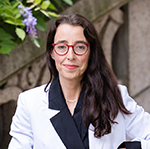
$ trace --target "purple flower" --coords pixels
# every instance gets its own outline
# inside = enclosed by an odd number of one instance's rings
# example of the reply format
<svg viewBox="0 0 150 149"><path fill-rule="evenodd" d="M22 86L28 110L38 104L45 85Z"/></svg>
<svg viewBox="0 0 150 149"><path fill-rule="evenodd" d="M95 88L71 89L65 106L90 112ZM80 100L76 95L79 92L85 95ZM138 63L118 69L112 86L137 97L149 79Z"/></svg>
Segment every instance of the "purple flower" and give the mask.
<svg viewBox="0 0 150 149"><path fill-rule="evenodd" d="M37 20L34 16L33 18L32 11L30 8L31 7L25 7L24 9L22 5L18 5L18 8L22 10L20 10L21 15L25 18L24 19L22 22L26 25L26 31L29 35L31 39L32 40L38 38L37 33L37 29L36 31L35 25L37 25Z"/></svg>
<svg viewBox="0 0 150 149"><path fill-rule="evenodd" d="M23 9L23 7L20 3L18 6L19 9Z"/></svg>

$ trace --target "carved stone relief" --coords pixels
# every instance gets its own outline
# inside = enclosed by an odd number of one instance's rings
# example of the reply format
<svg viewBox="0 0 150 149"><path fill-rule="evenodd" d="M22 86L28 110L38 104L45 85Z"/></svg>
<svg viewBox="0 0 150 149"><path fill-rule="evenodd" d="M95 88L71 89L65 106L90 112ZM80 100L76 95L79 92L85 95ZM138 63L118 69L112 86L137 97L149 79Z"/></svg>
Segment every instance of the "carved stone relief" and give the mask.
<svg viewBox="0 0 150 149"><path fill-rule="evenodd" d="M27 66L18 73L11 77L7 82L7 83L2 86L1 85L0 94L0 104L3 104L11 100L17 100L19 93L28 89L30 89L34 87L38 86L47 82L49 78L48 69L46 69L45 57L42 57L31 64Z"/></svg>
<svg viewBox="0 0 150 149"><path fill-rule="evenodd" d="M111 61L112 53L111 55L112 43L113 39L116 33L120 26L121 25L123 24L123 13L120 9L116 9L112 11L109 15L103 17L102 21L96 21L96 23L94 23L95 26L99 33L100 37L100 38L102 41L102 45L104 49L104 51L106 55L106 57L110 65L111 65Z"/></svg>

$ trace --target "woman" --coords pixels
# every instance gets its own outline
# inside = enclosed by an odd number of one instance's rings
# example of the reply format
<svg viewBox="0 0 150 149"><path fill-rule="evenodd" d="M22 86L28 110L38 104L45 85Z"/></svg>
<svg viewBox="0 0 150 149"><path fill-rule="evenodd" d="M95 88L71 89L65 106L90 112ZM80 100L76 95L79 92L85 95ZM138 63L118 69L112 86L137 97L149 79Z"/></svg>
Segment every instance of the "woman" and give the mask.
<svg viewBox="0 0 150 149"><path fill-rule="evenodd" d="M8 149L32 149L30 148L39 149L97 149L114 149L121 148L150 149L150 115L137 105L133 99L128 94L125 86L117 85L117 81L113 73L106 60L95 29L91 23L81 15L76 14L74 15L63 15L56 19L50 30L47 41L47 50L46 54L47 58L47 63L50 73L50 79L48 84L22 93L19 97L17 109L12 122L10 134L13 136ZM124 142L126 137L131 138L133 142Z"/></svg>

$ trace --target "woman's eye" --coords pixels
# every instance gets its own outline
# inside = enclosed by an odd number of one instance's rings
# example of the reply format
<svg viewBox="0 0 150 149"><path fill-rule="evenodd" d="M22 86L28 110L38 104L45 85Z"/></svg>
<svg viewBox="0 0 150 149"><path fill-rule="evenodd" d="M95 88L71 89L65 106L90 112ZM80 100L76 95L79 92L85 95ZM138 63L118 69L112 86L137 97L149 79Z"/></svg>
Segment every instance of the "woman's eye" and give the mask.
<svg viewBox="0 0 150 149"><path fill-rule="evenodd" d="M78 48L76 49L84 50L85 48L85 46L84 45L80 45L76 47Z"/></svg>
<svg viewBox="0 0 150 149"><path fill-rule="evenodd" d="M57 47L59 48L57 49L65 49L67 47L63 45L61 45Z"/></svg>

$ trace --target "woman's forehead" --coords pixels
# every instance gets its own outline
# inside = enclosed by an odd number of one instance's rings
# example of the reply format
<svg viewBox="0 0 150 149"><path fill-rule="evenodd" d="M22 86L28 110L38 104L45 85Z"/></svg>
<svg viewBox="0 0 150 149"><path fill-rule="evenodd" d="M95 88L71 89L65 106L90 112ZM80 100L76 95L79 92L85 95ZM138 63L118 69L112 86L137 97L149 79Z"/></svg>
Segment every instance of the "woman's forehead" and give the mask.
<svg viewBox="0 0 150 149"><path fill-rule="evenodd" d="M63 41L67 40L65 41L76 40L80 40L87 41L84 35L84 31L83 27L78 25L79 26L76 26L68 24L60 24L57 28L54 39L55 42L58 42L58 40L65 40Z"/></svg>

